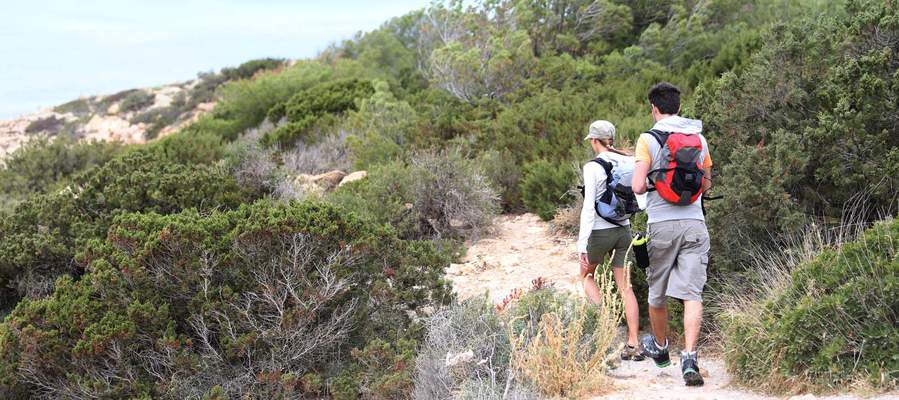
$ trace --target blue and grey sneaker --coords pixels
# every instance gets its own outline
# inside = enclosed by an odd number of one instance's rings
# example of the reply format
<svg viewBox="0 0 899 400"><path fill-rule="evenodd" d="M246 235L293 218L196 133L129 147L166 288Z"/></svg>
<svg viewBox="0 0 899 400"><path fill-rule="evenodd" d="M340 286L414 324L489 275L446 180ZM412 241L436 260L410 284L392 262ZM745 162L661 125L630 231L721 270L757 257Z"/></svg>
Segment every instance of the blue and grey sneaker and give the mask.
<svg viewBox="0 0 899 400"><path fill-rule="evenodd" d="M701 376L700 369L698 366L698 354L695 352L681 352L682 373L686 386L702 386L704 383L703 377Z"/></svg>
<svg viewBox="0 0 899 400"><path fill-rule="evenodd" d="M660 346L656 341L653 335L647 334L641 338L641 343L643 350L643 354L647 357L653 359L657 367L662 368L669 366L670 362L667 339L664 347Z"/></svg>

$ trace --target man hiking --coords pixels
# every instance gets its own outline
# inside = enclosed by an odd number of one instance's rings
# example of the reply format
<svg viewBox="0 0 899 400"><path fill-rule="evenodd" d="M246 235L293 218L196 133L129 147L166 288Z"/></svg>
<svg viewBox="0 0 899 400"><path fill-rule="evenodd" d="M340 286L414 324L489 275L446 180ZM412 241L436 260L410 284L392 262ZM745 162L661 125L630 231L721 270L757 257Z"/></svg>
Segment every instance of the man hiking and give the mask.
<svg viewBox="0 0 899 400"><path fill-rule="evenodd" d="M607 121L600 120L592 123L584 140L588 140L597 157L583 166L584 190L584 203L581 213L579 235L577 246L580 257L580 272L585 292L589 300L595 304L601 304L601 295L594 278L594 274L598 264L602 263L607 253L611 255L611 265L615 282L625 307L625 315L628 328L627 343L621 354L621 360L641 361L645 358L638 349L638 332L639 326L638 303L631 287L624 267L626 254L631 241L629 226L629 214L616 215L613 210L609 210L605 216L599 214L597 203L605 200L608 205L613 194L607 192L615 171L618 172L627 171L627 182L622 183L629 188L634 164L633 157L623 151L614 148L615 128L613 124ZM616 199L616 206L622 199Z"/></svg>
<svg viewBox="0 0 899 400"><path fill-rule="evenodd" d="M710 188L712 162L706 139L702 135L702 122L677 116L680 110L680 92L677 87L664 82L651 87L648 96L655 124L653 129L639 136L635 152L636 164L632 179L632 188L635 193L648 192L647 202L649 267L647 271L649 314L653 334L644 336L641 340L644 354L654 360L657 366L664 367L670 364L667 336L668 317L667 297L683 300L685 345L681 355L681 367L684 380L687 386L698 386L704 383L700 373L696 347L702 319L702 293L707 277L706 272L710 247L709 235L705 224L701 201L702 193Z"/></svg>

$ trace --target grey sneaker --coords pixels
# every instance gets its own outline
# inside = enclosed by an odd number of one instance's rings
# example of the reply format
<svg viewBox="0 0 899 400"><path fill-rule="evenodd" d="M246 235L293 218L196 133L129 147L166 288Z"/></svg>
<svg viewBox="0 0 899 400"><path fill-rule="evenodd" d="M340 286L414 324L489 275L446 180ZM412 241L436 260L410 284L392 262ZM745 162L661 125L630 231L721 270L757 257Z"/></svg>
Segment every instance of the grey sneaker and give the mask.
<svg viewBox="0 0 899 400"><path fill-rule="evenodd" d="M621 360L628 361L628 360L635 361L643 361L645 358L642 352L639 348L639 344L636 346L632 346L625 344L625 345L621 352Z"/></svg>
<svg viewBox="0 0 899 400"><path fill-rule="evenodd" d="M665 346L661 347L657 344L653 335L651 334L646 334L641 338L641 343L643 350L643 355L653 359L657 367L663 368L670 365L670 361L667 340Z"/></svg>
<svg viewBox="0 0 899 400"><path fill-rule="evenodd" d="M695 352L681 352L682 373L686 386L703 386L704 381L698 366L698 354Z"/></svg>

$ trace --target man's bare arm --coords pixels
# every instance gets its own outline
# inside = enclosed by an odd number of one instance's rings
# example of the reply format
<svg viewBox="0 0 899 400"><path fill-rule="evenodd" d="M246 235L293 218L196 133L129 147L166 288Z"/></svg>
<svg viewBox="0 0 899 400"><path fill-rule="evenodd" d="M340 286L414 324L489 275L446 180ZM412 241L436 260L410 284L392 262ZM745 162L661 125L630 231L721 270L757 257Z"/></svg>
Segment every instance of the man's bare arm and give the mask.
<svg viewBox="0 0 899 400"><path fill-rule="evenodd" d="M705 192L709 190L712 186L712 178L711 180L712 172L711 167L707 167L709 168L704 168L704 173L705 179L703 179L702 191Z"/></svg>
<svg viewBox="0 0 899 400"><path fill-rule="evenodd" d="M636 160L634 172L632 178L632 190L637 194L644 194L647 190L647 176L650 167L648 162L644 161Z"/></svg>

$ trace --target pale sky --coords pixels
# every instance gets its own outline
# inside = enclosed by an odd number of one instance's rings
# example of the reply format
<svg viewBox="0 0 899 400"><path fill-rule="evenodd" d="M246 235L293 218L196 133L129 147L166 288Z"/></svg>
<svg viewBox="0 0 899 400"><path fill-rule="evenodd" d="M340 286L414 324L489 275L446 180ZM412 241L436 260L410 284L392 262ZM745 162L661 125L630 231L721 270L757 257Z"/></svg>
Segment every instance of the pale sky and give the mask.
<svg viewBox="0 0 899 400"><path fill-rule="evenodd" d="M349 38L356 32L372 30L390 18L427 6L430 0L403 0L381 1L347 0L318 1L300 0L56 0L0 0L4 16L0 29L0 119L7 119L71 100L83 95L108 94L135 87L147 87L192 79L198 72L214 70L262 57L301 58L314 56L333 42Z"/></svg>

